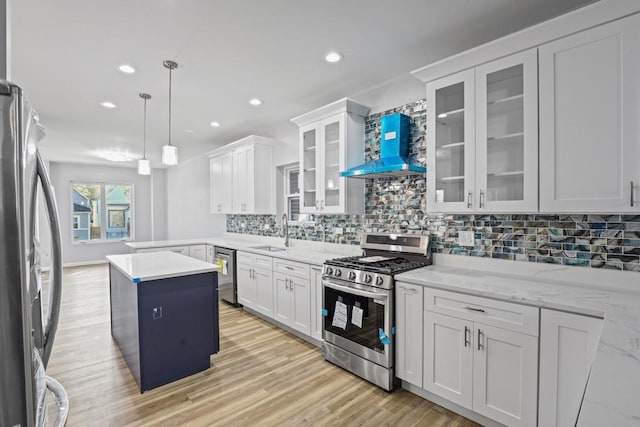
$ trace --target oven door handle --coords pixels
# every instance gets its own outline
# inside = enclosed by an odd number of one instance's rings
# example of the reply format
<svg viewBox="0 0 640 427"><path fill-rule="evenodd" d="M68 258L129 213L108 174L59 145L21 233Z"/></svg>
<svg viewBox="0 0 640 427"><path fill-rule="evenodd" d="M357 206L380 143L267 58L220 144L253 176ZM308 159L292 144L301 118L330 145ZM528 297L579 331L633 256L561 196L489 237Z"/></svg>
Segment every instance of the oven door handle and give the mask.
<svg viewBox="0 0 640 427"><path fill-rule="evenodd" d="M388 296L383 293L377 293L373 292L365 291L347 286L341 285L332 282L326 281L322 281L323 285L330 288L347 293L377 300L387 300Z"/></svg>

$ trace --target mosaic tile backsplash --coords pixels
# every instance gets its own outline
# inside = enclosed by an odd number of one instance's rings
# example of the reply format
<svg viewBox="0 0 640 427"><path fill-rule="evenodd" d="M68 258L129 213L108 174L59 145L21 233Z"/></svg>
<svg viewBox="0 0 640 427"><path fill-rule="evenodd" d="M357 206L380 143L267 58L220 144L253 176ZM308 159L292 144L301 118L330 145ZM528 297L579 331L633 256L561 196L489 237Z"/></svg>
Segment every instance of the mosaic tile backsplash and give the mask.
<svg viewBox="0 0 640 427"><path fill-rule="evenodd" d="M431 252L440 253L559 264L597 268L605 268L640 272L640 215L542 214L502 214L490 215L426 214L426 180L423 175L392 178L366 179L365 210L364 215L313 215L313 224L301 226L290 226L290 237L296 239L348 244L359 244L360 231L372 231L420 233L431 233ZM420 100L398 108L369 116L366 121L365 159L379 158L380 142L380 117L397 111L412 117L410 152L413 159L425 163L426 101ZM275 215L227 215L227 232L283 237L282 228L277 224ZM464 247L457 244L458 231L474 231L475 243L474 247Z"/></svg>

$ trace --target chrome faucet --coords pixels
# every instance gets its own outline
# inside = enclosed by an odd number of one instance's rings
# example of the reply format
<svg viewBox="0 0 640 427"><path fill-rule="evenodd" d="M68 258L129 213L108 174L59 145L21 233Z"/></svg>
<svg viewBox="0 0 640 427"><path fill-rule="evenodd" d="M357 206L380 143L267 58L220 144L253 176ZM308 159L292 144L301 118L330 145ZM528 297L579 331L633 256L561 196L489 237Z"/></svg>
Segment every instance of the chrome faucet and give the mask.
<svg viewBox="0 0 640 427"><path fill-rule="evenodd" d="M285 247L289 247L290 245L289 238L289 234L288 221L287 214L285 213L282 218L283 218L283 225L285 241L284 244Z"/></svg>

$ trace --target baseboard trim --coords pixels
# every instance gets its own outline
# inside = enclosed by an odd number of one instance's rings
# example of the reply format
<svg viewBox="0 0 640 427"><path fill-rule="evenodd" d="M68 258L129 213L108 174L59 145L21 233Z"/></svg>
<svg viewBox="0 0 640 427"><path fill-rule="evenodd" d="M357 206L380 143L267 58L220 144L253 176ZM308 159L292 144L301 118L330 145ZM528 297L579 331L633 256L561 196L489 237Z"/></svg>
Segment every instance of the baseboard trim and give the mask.
<svg viewBox="0 0 640 427"><path fill-rule="evenodd" d="M291 328L289 326L285 325L254 310L243 306L242 309L248 313L268 322L301 339L319 348L323 347L322 346L322 342L315 339Z"/></svg>
<svg viewBox="0 0 640 427"><path fill-rule="evenodd" d="M401 381L402 388L424 399L432 402L442 407L447 409L486 427L504 427L504 425L497 422L486 417L447 400L405 381Z"/></svg>
<svg viewBox="0 0 640 427"><path fill-rule="evenodd" d="M63 263L63 268L69 267L88 266L93 265L108 264L108 260L103 260L83 261L79 262Z"/></svg>

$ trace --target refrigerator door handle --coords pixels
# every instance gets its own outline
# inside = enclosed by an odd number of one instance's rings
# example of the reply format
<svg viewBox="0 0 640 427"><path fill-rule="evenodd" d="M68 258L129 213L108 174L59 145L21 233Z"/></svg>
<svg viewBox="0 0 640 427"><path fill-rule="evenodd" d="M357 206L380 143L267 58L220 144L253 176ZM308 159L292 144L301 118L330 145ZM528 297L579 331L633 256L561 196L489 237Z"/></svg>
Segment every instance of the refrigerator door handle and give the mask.
<svg viewBox="0 0 640 427"><path fill-rule="evenodd" d="M37 173L42 185L43 192L46 204L47 218L50 225L51 233L51 248L52 252L51 257L50 284L49 305L47 320L44 331L44 341L42 359L43 364L46 368L50 357L59 319L59 313L61 300L62 280L62 259L61 236L58 211L51 183L44 163L39 152L37 152Z"/></svg>

